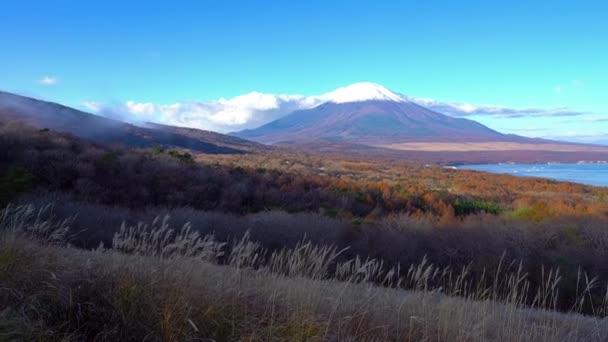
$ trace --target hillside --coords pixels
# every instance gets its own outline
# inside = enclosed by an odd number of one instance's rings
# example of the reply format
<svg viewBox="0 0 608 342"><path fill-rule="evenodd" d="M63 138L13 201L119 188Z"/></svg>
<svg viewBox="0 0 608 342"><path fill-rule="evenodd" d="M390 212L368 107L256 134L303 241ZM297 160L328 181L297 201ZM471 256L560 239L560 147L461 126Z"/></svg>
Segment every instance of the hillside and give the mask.
<svg viewBox="0 0 608 342"><path fill-rule="evenodd" d="M206 153L244 153L261 147L260 145L237 138L211 132L142 123L141 125L135 125L84 112L58 104L21 96L0 91L0 121L19 121L40 129L49 129L61 132L69 133L75 136L102 143L117 143L132 147L148 147L157 146L181 148Z"/></svg>
<svg viewBox="0 0 608 342"><path fill-rule="evenodd" d="M253 130L243 131L236 135L240 137L270 144L282 142L307 142L323 140L330 141L355 142L371 145L413 141L516 141L525 139L506 136L470 120L450 117L431 111L411 102L402 102L370 100L370 101L339 103L328 102L311 109L298 111Z"/></svg>
<svg viewBox="0 0 608 342"><path fill-rule="evenodd" d="M0 122L0 204L7 207L0 215L0 275L0 288L10 289L0 296L0 325L18 340L68 335L76 339L120 340L124 336L174 336L176 340L203 337L234 341L266 328L288 340L306 335L311 340L344 340L333 335L324 339L325 331L339 332L356 340L366 336L373 340L412 332L412 339L445 340L491 313L503 331L477 330L462 340L487 340L490 336L509 337L514 325L529 327L527 338L542 336L547 341L588 340L608 311L606 258L608 190L579 184L407 164L314 155L285 149L273 149L260 153L196 155L188 159L172 150L129 147L90 142L65 133ZM267 302L276 303L275 312L294 312L294 307L311 309L310 298L316 298L315 311L298 311L297 317L278 315L269 328ZM404 320L394 315L397 301L413 302ZM417 317L426 311L448 316L412 321L410 315ZM546 326L558 324L567 328L547 334ZM364 322L386 328L357 330ZM331 309L350 302L357 308ZM420 328L418 321L443 328ZM453 330L445 330L448 322L460 322ZM334 294L329 306L325 305L329 292ZM308 285L298 290L293 284ZM243 311L256 315L242 317ZM72 301L64 301L66 291Z"/></svg>
<svg viewBox="0 0 608 342"><path fill-rule="evenodd" d="M373 83L357 83L323 95L317 99L321 104L309 109L298 110L257 128L233 133L237 137L264 143L325 155L357 157L379 160L406 160L414 162L450 165L484 163L515 162L534 163L608 160L608 146L588 145L503 134L474 121L445 115L429 109L400 94Z"/></svg>
<svg viewBox="0 0 608 342"><path fill-rule="evenodd" d="M346 156L378 160L406 160L418 163L449 164L512 162L577 162L581 160L608 160L608 147L583 145L505 135L470 120L452 118L426 109L397 96L384 88L379 88L372 92L365 92L366 86L354 93L347 87L324 95L322 100L329 101L314 108L295 112L259 128L230 135L190 128L170 126L154 123L131 124L84 112L58 104L34 99L0 91L0 122L22 122L39 129L50 129L100 143L117 143L129 147L143 148L156 147L185 149L202 154L266 153L281 146L289 149L302 150L322 155Z"/></svg>
<svg viewBox="0 0 608 342"><path fill-rule="evenodd" d="M165 125L150 122L146 123L146 127L176 134L198 140L199 141L217 145L217 146L235 149L250 152L261 152L270 150L271 147L252 141L243 139L230 135L217 133L212 131L203 130L191 128Z"/></svg>
<svg viewBox="0 0 608 342"><path fill-rule="evenodd" d="M400 290L396 280L400 277L398 269L389 274L378 269L379 262L354 259L337 264L342 271L340 276L326 276L339 251L335 248L311 246L308 242L271 253L245 237L230 248L209 236L202 238L179 229L180 242L143 238L144 230L134 228L116 235L110 248L85 251L67 247L62 223L35 220L34 207L0 211L0 284L4 293L0 297L0 337L10 341L83 340L116 341L139 340L164 341L434 341L475 342L479 341L548 342L566 341L583 342L605 341L608 337L608 327L601 318L584 316L574 310L567 314L552 312L550 301L557 295L552 282L536 295L537 304L530 308L521 307L518 286L528 286L527 280L507 281L513 295L503 298L490 288L470 292L465 283L445 282L451 287L442 291L428 286L433 277L433 265L421 263L401 279L417 285L414 291ZM442 292L462 291L462 298L454 298ZM157 236L166 236L167 228L154 227ZM384 277L384 287L376 286L370 281ZM269 254L270 258L260 262L257 256Z"/></svg>

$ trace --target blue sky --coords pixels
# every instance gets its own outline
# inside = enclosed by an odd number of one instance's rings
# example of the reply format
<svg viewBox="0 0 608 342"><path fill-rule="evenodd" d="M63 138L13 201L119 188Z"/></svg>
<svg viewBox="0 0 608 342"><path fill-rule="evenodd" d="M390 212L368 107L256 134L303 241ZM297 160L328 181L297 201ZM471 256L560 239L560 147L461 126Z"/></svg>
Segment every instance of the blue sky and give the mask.
<svg viewBox="0 0 608 342"><path fill-rule="evenodd" d="M8 0L3 2L0 13L0 89L43 98L82 108L85 101L123 108L126 101L144 104L167 105L186 100L206 102L251 93L318 95L354 82L371 81L408 95L441 101L517 108L566 109L581 114L572 116L550 115L522 116L506 118L483 114L468 116L499 130L533 136L549 136L588 141L608 140L608 1L513 1L500 3L485 1L390 1L162 1L24 1Z"/></svg>

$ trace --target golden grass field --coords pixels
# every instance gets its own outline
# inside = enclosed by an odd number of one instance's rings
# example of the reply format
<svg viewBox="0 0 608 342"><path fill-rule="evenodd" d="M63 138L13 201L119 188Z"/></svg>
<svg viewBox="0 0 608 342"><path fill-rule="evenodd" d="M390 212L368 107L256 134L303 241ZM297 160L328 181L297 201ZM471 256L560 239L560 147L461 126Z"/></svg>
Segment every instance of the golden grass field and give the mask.
<svg viewBox="0 0 608 342"><path fill-rule="evenodd" d="M568 313L555 312L552 307L559 292L559 273L547 272L546 285L537 294L533 306L522 305L523 293L528 284L523 274L512 274L501 281L509 290L506 297L496 294L496 286L488 288L471 287L462 275L451 278L444 288L429 288L429 279L443 272L424 262L402 270L381 271L380 261L355 259L336 265L339 275L329 276L328 269L341 251L333 247L316 247L307 242L271 254L246 237L233 243L229 249L211 236L202 237L187 226L175 232L163 222L156 226L123 227L115 237L111 249L79 250L62 242L68 221L51 222L39 220L33 207L19 207L0 210L0 306L0 341L107 341L130 340L163 341L518 341L552 342L557 341L607 341L608 325L605 318L580 315L575 309ZM416 285L412 292L398 288L402 280ZM382 287L372 282L373 278L384 279ZM259 263L263 255L269 255L267 262ZM580 284L583 289L592 286L589 282ZM460 295L449 295L453 289Z"/></svg>

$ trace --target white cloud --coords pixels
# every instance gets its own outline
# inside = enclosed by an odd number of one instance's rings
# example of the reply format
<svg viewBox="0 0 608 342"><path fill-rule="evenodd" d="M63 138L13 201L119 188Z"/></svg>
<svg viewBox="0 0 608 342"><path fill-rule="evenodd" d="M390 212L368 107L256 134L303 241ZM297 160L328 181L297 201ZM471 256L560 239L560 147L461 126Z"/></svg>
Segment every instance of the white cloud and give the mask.
<svg viewBox="0 0 608 342"><path fill-rule="evenodd" d="M205 101L187 100L169 104L159 104L147 102L138 102L131 100L121 104L108 105L93 101L88 101L82 104L85 108L98 114L131 122L151 121L169 125L188 127L221 132L230 132L255 128L284 116L296 110L308 109L333 99L332 92L317 96L289 95L276 95L257 92L251 92L246 94L227 99L223 98L213 101ZM529 108L519 109L490 105L478 105L463 103L443 102L427 98L414 98L391 92L391 96L398 96L405 100L410 101L440 113L456 117L481 116L489 116L499 118L535 117L552 116L576 116L586 114L563 107L545 109L539 108Z"/></svg>
<svg viewBox="0 0 608 342"><path fill-rule="evenodd" d="M279 118L293 111L310 108L321 103L321 101L298 95L275 95L254 92L228 99L222 98L216 101L184 101L166 105L155 105L155 111L158 116L158 121L165 124L225 132L236 131L250 128L254 128ZM131 113L136 114L132 109L139 108L134 102L128 108ZM148 104L138 104L151 108Z"/></svg>
<svg viewBox="0 0 608 342"><path fill-rule="evenodd" d="M128 101L123 104L111 104L95 101L83 101L81 103L82 109L98 115L113 119L136 124L151 121L158 121L156 119L159 106L151 103L137 103L133 101Z"/></svg>
<svg viewBox="0 0 608 342"><path fill-rule="evenodd" d="M579 88L584 86L584 82L581 80L573 80L572 83L573 86Z"/></svg>
<svg viewBox="0 0 608 342"><path fill-rule="evenodd" d="M554 91L557 93L562 93L564 90L562 86L561 85L557 85L556 87L555 85Z"/></svg>
<svg viewBox="0 0 608 342"><path fill-rule="evenodd" d="M126 104L126 111L133 114L140 116L144 116L151 117L156 113L157 109L157 105L156 105L152 103L137 103L133 101L127 101Z"/></svg>
<svg viewBox="0 0 608 342"><path fill-rule="evenodd" d="M58 83L58 79L56 77L48 76L44 76L44 77L40 79L37 81L39 84L46 85L54 85Z"/></svg>
<svg viewBox="0 0 608 342"><path fill-rule="evenodd" d="M90 111L94 113L96 113L100 112L103 107L103 105L101 102L93 101L84 101L81 103L83 107Z"/></svg>

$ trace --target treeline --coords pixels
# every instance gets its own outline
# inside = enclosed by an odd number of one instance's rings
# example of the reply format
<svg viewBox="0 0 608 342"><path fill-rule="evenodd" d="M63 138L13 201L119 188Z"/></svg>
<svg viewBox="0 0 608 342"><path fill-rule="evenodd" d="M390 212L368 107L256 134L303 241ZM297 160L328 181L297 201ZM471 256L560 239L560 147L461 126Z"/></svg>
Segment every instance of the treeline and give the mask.
<svg viewBox="0 0 608 342"><path fill-rule="evenodd" d="M3 170L0 174L1 199L4 204L23 192L38 190L69 193L75 198L83 201L124 206L132 208L143 208L149 206L161 206L174 207L187 206L203 210L217 210L238 213L256 212L271 209L278 209L290 212L323 210L327 215L351 218L371 218L393 212L422 213L441 210L442 204L452 202L469 204L466 210L461 212L466 214L484 210L484 206L476 207L472 201L448 194L438 199L408 193L396 187L391 189L382 183L360 183L313 175L302 175L274 170L233 167L195 163L190 153L161 148L135 150L116 146L110 147L91 143L66 135L46 130L36 130L14 124L5 124L0 127L0 164Z"/></svg>
<svg viewBox="0 0 608 342"><path fill-rule="evenodd" d="M383 260L387 266L419 264L424 258L440 270L448 267L456 272L467 267L472 286L481 281L493 281L489 275L502 264L521 269L533 284L544 284L547 269L559 269L564 283L564 300L560 305L563 309L579 300L579 276L587 274L599 284L607 283L608 235L604 192L579 185L538 180L521 180L522 185L529 184L530 194L505 188L499 193L485 192L496 186L494 181L517 182L515 178L422 167L400 170L394 165L379 168L388 177L378 177L376 169L359 164L334 161L315 168L319 173L290 170L284 168L243 163L239 166L169 148L135 149L95 144L51 131L34 129L15 123L2 123L0 127L0 205L18 201L38 204L55 203L54 213L62 218L77 215L72 227L73 243L88 248L110 243L113 235L122 223L151 222L155 216L171 213L176 228L188 221L203 233L214 233L222 240L236 239L249 230L253 239L271 250L292 247L305 236L319 246L331 244L349 249L343 254L345 258L361 257ZM591 289L587 295L602 296L605 292L605 284ZM325 173L344 173L346 168L352 176L336 177ZM474 197L467 187L480 190ZM562 191L561 186L573 191L568 193Z"/></svg>
<svg viewBox="0 0 608 342"><path fill-rule="evenodd" d="M476 176L469 181L464 181L459 173L421 167L402 182L370 178L334 177L318 174L295 172L273 168L227 165L198 157L198 163L188 152L165 148L133 149L95 144L53 131L32 129L16 123L5 123L0 125L0 204L5 204L24 192L39 190L70 193L77 200L136 208L151 206L179 207L186 206L202 210L217 210L242 214L272 209L277 209L289 212L312 211L359 222L374 220L391 213L406 213L418 216L434 216L443 226L455 223L464 216L478 213L507 214L520 219L539 221L552 216L585 214L606 212L608 205L581 202L585 187L565 183L567 187L578 187L579 192L568 192L570 198L545 196L556 192L557 188L544 185L546 181L537 181L546 190L537 196L519 196L504 189L500 193L487 190L495 180L482 174L465 173ZM467 188L480 190L474 193Z"/></svg>
<svg viewBox="0 0 608 342"><path fill-rule="evenodd" d="M0 175L4 204L20 193L35 190L43 190L65 192L80 200L97 203L120 205L132 208L143 208L149 206L166 206L171 207L186 206L207 210L218 210L239 213L253 212L274 208L290 211L316 210L323 207L352 212L359 216L368 214L378 205L385 208L396 207L407 209L407 203L375 203L355 194L347 194L332 190L332 183L319 179L303 179L277 171L257 172L248 169L196 164L187 153L169 149L134 150L116 146L110 147L91 143L65 135L46 130L36 130L14 124L5 124L0 129Z"/></svg>
<svg viewBox="0 0 608 342"><path fill-rule="evenodd" d="M337 184L355 184L355 187L368 187L379 188L385 198L394 197L417 197L423 200L426 207L424 212L439 216L449 213L453 210L459 216L464 213L485 211L534 221L538 221L557 216L606 216L608 212L608 188L594 187L576 183L562 182L541 178L511 176L417 164L399 161L386 161L379 163L369 159L346 157L332 157L294 151L276 150L269 153L261 154L231 155L206 155L200 157L226 166L270 169L307 176L313 175L334 179Z"/></svg>

